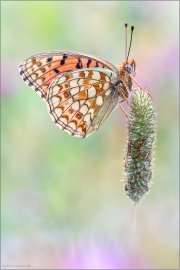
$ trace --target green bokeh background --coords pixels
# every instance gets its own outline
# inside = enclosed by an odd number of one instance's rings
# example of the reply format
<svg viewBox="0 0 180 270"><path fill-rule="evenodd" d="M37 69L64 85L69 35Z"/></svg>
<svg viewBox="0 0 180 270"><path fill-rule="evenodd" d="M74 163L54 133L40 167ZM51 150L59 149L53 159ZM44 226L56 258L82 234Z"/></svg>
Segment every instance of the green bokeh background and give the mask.
<svg viewBox="0 0 180 270"><path fill-rule="evenodd" d="M179 159L178 122L179 116L178 93L179 71L179 1L174 1L3 1L1 5L2 56L1 61L1 115L2 135L1 139L2 149L1 171L2 185L2 268L25 269L136 269L179 269L178 247L178 169ZM135 25L134 34L130 57L135 59L137 64L137 80L152 92L158 114L158 128L154 179L150 194L143 201L137 210L136 223L134 227L134 207L124 193L122 181L124 148L126 135L126 118L120 109L116 110L107 120L100 130L84 140L70 136L53 124L47 112L46 104L40 99L38 95L23 82L18 72L18 66L21 61L36 53L51 50L69 50L90 53L106 59L118 66L124 59L124 22Z"/></svg>

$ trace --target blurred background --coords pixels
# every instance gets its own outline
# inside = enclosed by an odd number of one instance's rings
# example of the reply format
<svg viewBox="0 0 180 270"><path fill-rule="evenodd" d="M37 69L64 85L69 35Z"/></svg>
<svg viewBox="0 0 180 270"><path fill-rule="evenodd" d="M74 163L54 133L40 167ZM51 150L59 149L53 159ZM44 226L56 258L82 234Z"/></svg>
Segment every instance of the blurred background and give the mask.
<svg viewBox="0 0 180 270"><path fill-rule="evenodd" d="M1 7L2 52L1 67L1 115L2 135L1 139L2 151L1 171L2 183L2 269L12 268L25 269L173 269L179 269L178 247L178 201L179 123L178 87L179 77L179 1L31 1L2 1ZM94 54L118 65L124 60L125 43L124 34L124 22L135 25L134 34L130 56L136 60L137 66L136 80L152 92L158 115L158 129L153 183L150 194L146 196L137 210L136 223L133 232L134 213L135 207L124 193L122 181L124 149L126 134L126 118L120 109L116 110L106 121L99 131L84 140L70 136L52 123L45 104L34 91L22 81L18 71L18 64L26 58L39 52L51 50L70 50Z"/></svg>

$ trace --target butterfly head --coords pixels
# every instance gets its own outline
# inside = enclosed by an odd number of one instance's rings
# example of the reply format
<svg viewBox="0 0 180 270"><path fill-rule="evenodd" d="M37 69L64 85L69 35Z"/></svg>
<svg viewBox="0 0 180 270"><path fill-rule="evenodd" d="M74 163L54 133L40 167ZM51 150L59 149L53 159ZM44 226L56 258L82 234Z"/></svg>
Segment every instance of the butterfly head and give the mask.
<svg viewBox="0 0 180 270"><path fill-rule="evenodd" d="M123 61L121 66L117 66L118 69L120 73L120 76L123 75L129 76L127 75L135 76L136 74L136 64L134 59L130 61Z"/></svg>
<svg viewBox="0 0 180 270"><path fill-rule="evenodd" d="M125 70L129 73L127 74L132 74L130 75L135 76L136 74L136 64L134 59L128 62L127 61L123 62L124 70Z"/></svg>
<svg viewBox="0 0 180 270"><path fill-rule="evenodd" d="M135 76L136 72L136 65L135 60L130 60L132 61L123 61L121 66L117 66L117 67L119 71L119 80L121 89L120 93L120 95L122 90L127 99L129 95L129 91L132 91L132 76Z"/></svg>

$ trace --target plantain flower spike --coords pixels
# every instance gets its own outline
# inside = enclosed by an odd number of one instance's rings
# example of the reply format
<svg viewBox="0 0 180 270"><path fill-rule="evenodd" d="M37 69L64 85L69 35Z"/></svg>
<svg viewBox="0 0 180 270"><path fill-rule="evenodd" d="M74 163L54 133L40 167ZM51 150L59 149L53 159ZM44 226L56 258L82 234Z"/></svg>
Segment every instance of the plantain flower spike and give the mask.
<svg viewBox="0 0 180 270"><path fill-rule="evenodd" d="M153 101L147 93L143 91L138 88L133 94L130 102L131 106L127 128L127 141L125 149L126 154L124 160L124 175L123 179L125 192L127 196L131 199L135 206L138 206L146 194L149 193L151 184L152 184L153 170L152 170L154 158L153 158L155 150L156 134L156 114L154 106Z"/></svg>

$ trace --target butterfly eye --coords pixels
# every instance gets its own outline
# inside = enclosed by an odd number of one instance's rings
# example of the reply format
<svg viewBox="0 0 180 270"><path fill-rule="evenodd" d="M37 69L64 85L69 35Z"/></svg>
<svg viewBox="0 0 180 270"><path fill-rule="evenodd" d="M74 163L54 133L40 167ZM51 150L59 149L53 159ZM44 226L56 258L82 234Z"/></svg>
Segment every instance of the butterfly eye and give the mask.
<svg viewBox="0 0 180 270"><path fill-rule="evenodd" d="M131 60L128 65L127 63L125 66L126 71L133 76L135 76L136 72L136 64L134 60Z"/></svg>
<svg viewBox="0 0 180 270"><path fill-rule="evenodd" d="M133 71L133 69L131 65L127 64L126 66L125 64L125 68L127 72L131 74Z"/></svg>

